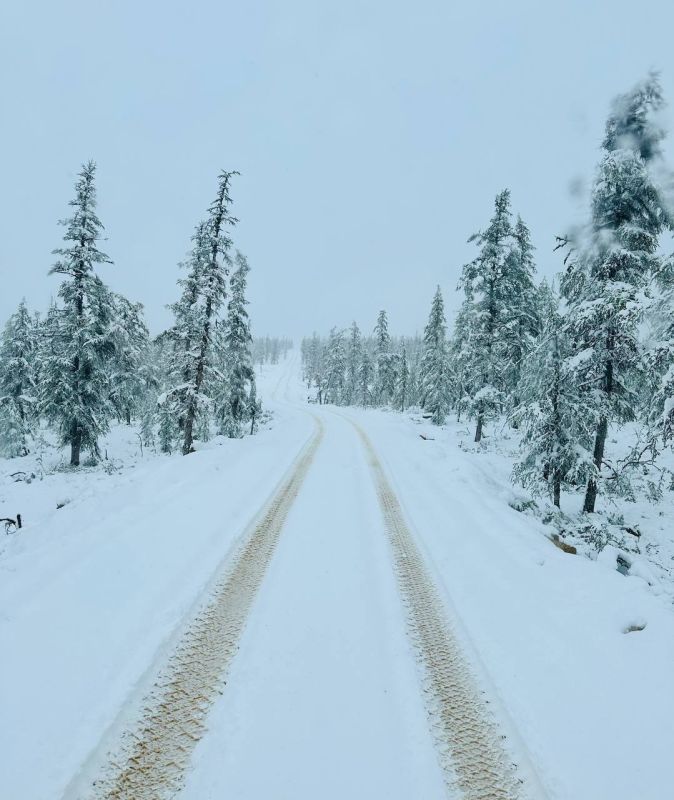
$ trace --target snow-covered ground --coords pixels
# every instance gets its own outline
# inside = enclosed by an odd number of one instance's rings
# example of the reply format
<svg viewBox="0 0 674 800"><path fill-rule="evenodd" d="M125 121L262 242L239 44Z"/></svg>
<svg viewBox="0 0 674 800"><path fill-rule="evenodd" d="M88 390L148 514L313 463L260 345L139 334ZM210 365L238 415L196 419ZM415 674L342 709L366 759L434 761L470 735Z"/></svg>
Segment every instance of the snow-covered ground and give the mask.
<svg viewBox="0 0 674 800"><path fill-rule="evenodd" d="M24 528L14 535L1 534L0 586L0 797L10 800L44 800L58 798L164 647L240 534L285 473L314 428L310 417L276 406L272 426L238 441L218 438L191 457L139 454L134 431L114 430L104 445L119 470L110 475L101 468L78 472L60 471L29 483L14 483L7 473L33 467L20 458L2 462L1 509L23 514ZM261 396L272 398L284 388L282 369L269 369L261 380ZM70 501L57 511L56 504Z"/></svg>
<svg viewBox="0 0 674 800"><path fill-rule="evenodd" d="M182 796L194 800L229 796L238 798L441 798L445 794L427 726L416 670L370 476L351 418L365 429L385 467L449 609L460 622L466 648L484 685L518 734L551 800L666 800L674 783L674 616L669 595L639 576L618 574L613 551L595 561L561 552L546 537L542 521L513 509L507 454L473 450L459 425L438 429L405 414L309 406L299 381L297 355L261 376L261 395L274 414L272 424L253 437L235 441L216 439L190 458L139 453L134 432L119 428L106 444L114 470L60 471L17 484L7 474L18 469L39 472L29 459L0 462L0 507L4 515L24 514L25 529L0 540L0 798L42 800L60 797L122 709L141 687L223 559L294 460L313 429L312 413L322 419L326 434L290 514L242 638L223 694L211 711L208 732L197 747Z"/></svg>
<svg viewBox="0 0 674 800"><path fill-rule="evenodd" d="M510 468L504 456L473 452L461 425L440 429L397 413L349 410L342 412L364 426L388 469L398 495L441 584L498 695L524 741L550 797L567 800L666 800L674 783L674 615L669 594L656 594L643 577L625 576L616 571L614 557L595 561L561 552L546 538L547 526L509 507L514 493L508 481ZM645 626L644 630L625 633L632 626ZM457 446L464 437L467 450ZM421 439L420 432L434 440Z"/></svg>

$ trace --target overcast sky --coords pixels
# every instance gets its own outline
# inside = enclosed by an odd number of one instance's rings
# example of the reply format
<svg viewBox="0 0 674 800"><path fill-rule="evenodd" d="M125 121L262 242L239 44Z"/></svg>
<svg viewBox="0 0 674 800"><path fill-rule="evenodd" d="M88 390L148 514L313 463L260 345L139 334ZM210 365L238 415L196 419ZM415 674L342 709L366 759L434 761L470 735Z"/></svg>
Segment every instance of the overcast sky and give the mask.
<svg viewBox="0 0 674 800"><path fill-rule="evenodd" d="M0 269L0 319L5 320L24 295L31 307L45 309L57 288L59 278L46 276L63 231L56 222L67 214L78 166L89 157L98 162L99 212L109 238L104 248L115 261L100 273L115 289L144 304L151 329L156 333L171 321L165 306L176 298L177 263L188 249L190 235L214 195L218 170L240 170L233 187L236 245L249 256L251 313L255 333L300 335L356 321L371 330L379 307L388 309L393 331L410 334L423 327L436 283L441 285L452 310L461 265L474 254L466 238L489 221L495 192L510 186L514 205L531 227L541 274L551 275L560 265L553 238L580 214L569 189L575 180L591 178L609 102L654 68L661 70L665 96L674 105L674 3L573 0L557 3L523 0L459 3L448 0L374 0L231 2L225 0L41 2L2 2L0 29L3 122L0 137ZM674 163L674 139L666 145Z"/></svg>

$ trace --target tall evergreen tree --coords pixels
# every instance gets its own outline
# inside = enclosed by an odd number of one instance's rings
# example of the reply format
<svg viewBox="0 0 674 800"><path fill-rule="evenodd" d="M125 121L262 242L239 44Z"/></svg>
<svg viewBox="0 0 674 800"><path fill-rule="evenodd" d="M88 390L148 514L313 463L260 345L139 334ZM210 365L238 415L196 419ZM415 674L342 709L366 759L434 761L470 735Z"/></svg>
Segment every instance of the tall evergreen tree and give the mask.
<svg viewBox="0 0 674 800"><path fill-rule="evenodd" d="M238 221L230 214L231 198L229 192L231 178L236 172L222 172L219 177L219 183L216 197L209 210L209 217L198 243L206 251L198 256L199 267L195 272L194 279L198 286L198 306L192 318L196 317L196 341L191 344L190 354L192 355L182 417L184 418L182 451L185 455L193 451L195 424L199 411L210 406L210 398L204 391L204 382L211 366L211 348L216 316L225 299L226 279L231 261L229 252L232 242L226 231L227 226L233 225Z"/></svg>
<svg viewBox="0 0 674 800"><path fill-rule="evenodd" d="M355 321L351 325L346 357L346 371L343 404L350 405L355 404L358 391L359 372L362 356L362 344L360 331L358 326Z"/></svg>
<svg viewBox="0 0 674 800"><path fill-rule="evenodd" d="M251 349L252 343L249 318L246 308L247 304L246 295L247 276L250 269L246 257L237 251L235 258L236 267L230 281L230 297L224 331L224 352L226 363L226 401L222 410L221 431L234 439L242 434L242 427L249 417L249 391L254 381L254 374Z"/></svg>
<svg viewBox="0 0 674 800"><path fill-rule="evenodd" d="M519 214L513 232L513 245L506 263L506 273L505 277L507 302L505 312L504 328L500 338L506 339L506 371L505 375L506 387L515 408L519 402L519 384L522 377L522 367L534 344L540 325L537 293L533 278L535 267L533 256L534 248L531 242L530 231Z"/></svg>
<svg viewBox="0 0 674 800"><path fill-rule="evenodd" d="M583 406L583 396L569 376L568 343L565 336L557 298L552 290L544 283L540 293L540 306L544 322L541 335L531 354L521 385L522 403L516 410L516 419L522 425L521 460L516 464L513 472L515 480L536 492L546 488L555 504L559 508L562 485L568 482L575 484L586 479L592 464L590 447L592 439Z"/></svg>
<svg viewBox="0 0 674 800"><path fill-rule="evenodd" d="M149 332L143 318L143 306L139 303L132 303L121 295L113 294L113 317L111 335L114 347L114 354L111 366L112 370L111 383L111 399L119 418L124 420L129 424L140 411L148 386L152 382L151 369L148 362Z"/></svg>
<svg viewBox="0 0 674 800"><path fill-rule="evenodd" d="M391 350L391 340L388 328L388 318L385 310L380 310L374 330L375 348L375 366L376 370L374 395L377 404L384 405L392 399L395 393L395 370Z"/></svg>
<svg viewBox="0 0 674 800"><path fill-rule="evenodd" d="M462 322L460 364L462 390L469 393L470 409L476 420L475 442L481 441L485 421L503 408L507 398L505 393L506 373L509 362L507 341L502 338L510 319L508 272L512 249L512 231L509 190L505 190L496 197L495 212L487 229L469 238L481 247L478 256L463 268L461 283L465 293L465 300L459 316Z"/></svg>
<svg viewBox="0 0 674 800"><path fill-rule="evenodd" d="M29 451L29 440L34 431L37 422L36 407L36 360L37 342L35 325L27 309L25 300L22 300L17 310L10 318L5 327L0 345L0 450L9 457L27 455Z"/></svg>
<svg viewBox="0 0 674 800"><path fill-rule="evenodd" d="M325 402L336 404L341 404L345 380L346 358L344 335L344 331L333 328L330 332L326 350L326 363Z"/></svg>
<svg viewBox="0 0 674 800"><path fill-rule="evenodd" d="M45 363L40 399L40 405L45 416L58 430L62 443L71 447L70 464L78 467L82 448L98 454L97 438L107 431L113 410L109 388L109 367L114 351L110 334L111 314L110 293L94 272L97 264L113 263L97 246L104 228L96 213L95 164L91 161L83 166L75 186L75 197L70 203L74 210L72 216L62 222L66 229L64 237L67 246L53 251L59 258L50 272L66 276L58 292L64 308L58 312L58 322L51 350Z"/></svg>
<svg viewBox="0 0 674 800"><path fill-rule="evenodd" d="M366 346L364 347L359 368L358 381L359 385L358 390L358 404L367 407L373 405L373 390L372 390L374 374L374 368L371 356Z"/></svg>
<svg viewBox="0 0 674 800"><path fill-rule="evenodd" d="M568 334L574 343L572 378L576 386L586 387L585 412L595 425L593 456L594 470L588 481L584 504L585 512L594 512L602 468L609 425L634 419L636 413L634 384L643 368L638 333L644 310L644 292L651 274L659 272L661 265L657 250L661 231L671 223L655 174L655 168L662 157L660 143L664 134L654 120L663 103L658 78L652 76L632 91L615 99L607 124L603 146L604 154L597 171L592 197L591 224L563 278L561 289L569 307L567 322Z"/></svg>
<svg viewBox="0 0 674 800"><path fill-rule="evenodd" d="M439 285L433 299L429 319L424 332L423 354L420 366L421 378L421 404L423 409L431 414L432 422L437 425L443 424L447 413L449 401L449 369L446 338L446 323L443 299Z"/></svg>
<svg viewBox="0 0 674 800"><path fill-rule="evenodd" d="M401 411L405 411L409 404L410 392L410 370L406 347L404 340L401 342L400 363L400 368L398 372L397 393L397 405Z"/></svg>

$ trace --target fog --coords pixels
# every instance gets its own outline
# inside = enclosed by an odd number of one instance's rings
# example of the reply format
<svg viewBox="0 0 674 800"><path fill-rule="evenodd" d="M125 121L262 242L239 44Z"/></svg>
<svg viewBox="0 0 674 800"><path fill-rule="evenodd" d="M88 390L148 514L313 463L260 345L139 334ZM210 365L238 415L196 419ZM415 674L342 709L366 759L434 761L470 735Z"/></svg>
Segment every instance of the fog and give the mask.
<svg viewBox="0 0 674 800"><path fill-rule="evenodd" d="M571 0L556 7L541 2L352 2L134 2L117 2L4 3L0 19L3 102L0 201L2 215L0 319L5 320L24 295L32 308L45 309L58 286L58 277L46 277L63 234L56 221L66 216L79 164L92 157L98 164L99 213L109 239L103 247L115 262L100 273L115 289L145 304L148 322L155 334L171 321L165 305L176 298L177 265L189 247L191 233L212 199L219 169L239 170L233 186L236 246L249 257L251 313L254 333L300 335L356 320L369 331L380 307L388 309L392 331L411 334L423 327L436 283L442 286L450 312L458 306L455 290L462 264L474 254L467 237L488 222L496 192L510 186L514 206L531 228L541 275L552 275L562 265L553 240L583 214L577 190L590 182L610 100L654 68L661 71L665 97L674 104L674 6L669 2L639 3ZM665 147L674 164L673 139Z"/></svg>

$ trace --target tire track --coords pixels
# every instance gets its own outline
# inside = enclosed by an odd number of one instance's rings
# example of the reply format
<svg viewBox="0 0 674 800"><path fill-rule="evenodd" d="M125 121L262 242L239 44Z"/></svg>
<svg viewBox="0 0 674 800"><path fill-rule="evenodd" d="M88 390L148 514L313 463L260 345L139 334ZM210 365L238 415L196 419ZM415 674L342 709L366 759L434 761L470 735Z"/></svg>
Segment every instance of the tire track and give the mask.
<svg viewBox="0 0 674 800"><path fill-rule="evenodd" d="M88 796L94 800L167 800L179 790L193 750L205 731L207 716L211 706L222 690L230 663L238 648L238 643L252 605L272 557L287 515L299 491L323 436L323 423L315 417L317 429L309 443L305 447L291 473L264 508L221 578L217 580L205 603L185 631L153 687L143 700L137 722L122 735L120 742Z"/></svg>
<svg viewBox="0 0 674 800"><path fill-rule="evenodd" d="M358 432L367 454L392 553L397 582L406 614L408 631L421 667L424 698L446 785L453 797L457 791L465 800L524 800L528 792L505 745L505 738L487 707L487 701L475 682L469 663L463 654L459 639L447 617L441 598L427 569L420 551L406 522L399 502L389 482L368 436L357 424L349 420Z"/></svg>

